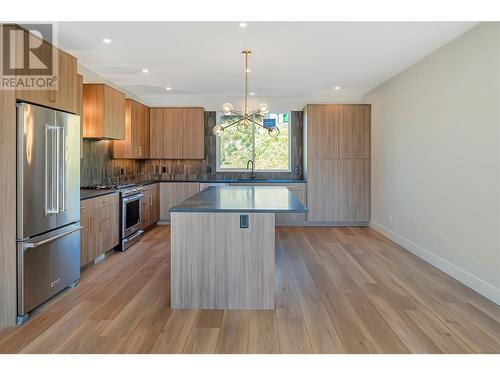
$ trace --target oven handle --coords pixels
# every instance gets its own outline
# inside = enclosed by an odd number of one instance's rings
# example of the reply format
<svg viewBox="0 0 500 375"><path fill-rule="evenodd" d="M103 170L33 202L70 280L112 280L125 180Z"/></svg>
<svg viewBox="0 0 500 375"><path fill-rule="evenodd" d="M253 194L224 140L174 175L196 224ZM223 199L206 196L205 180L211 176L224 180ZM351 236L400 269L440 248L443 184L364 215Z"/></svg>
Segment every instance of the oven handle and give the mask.
<svg viewBox="0 0 500 375"><path fill-rule="evenodd" d="M144 233L144 231L142 230L138 230L136 233L131 236L122 240L123 243L126 243L133 240Z"/></svg>
<svg viewBox="0 0 500 375"><path fill-rule="evenodd" d="M126 197L121 200L125 203L126 203L137 200L143 197L145 195L142 193L141 193L128 197Z"/></svg>

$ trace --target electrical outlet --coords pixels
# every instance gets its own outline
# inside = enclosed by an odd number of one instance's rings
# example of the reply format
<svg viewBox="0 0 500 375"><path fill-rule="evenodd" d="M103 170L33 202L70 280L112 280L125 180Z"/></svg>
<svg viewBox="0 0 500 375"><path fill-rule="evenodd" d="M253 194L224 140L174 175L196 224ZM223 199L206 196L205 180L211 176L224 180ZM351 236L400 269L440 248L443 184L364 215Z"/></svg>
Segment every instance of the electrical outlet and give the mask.
<svg viewBox="0 0 500 375"><path fill-rule="evenodd" d="M166 173L167 169L166 167L162 167L162 173Z"/></svg>
<svg viewBox="0 0 500 375"><path fill-rule="evenodd" d="M388 218L390 223L392 223L392 214L389 214Z"/></svg>
<svg viewBox="0 0 500 375"><path fill-rule="evenodd" d="M124 174L124 170L122 167L120 170L120 175L123 175Z"/></svg>
<svg viewBox="0 0 500 375"><path fill-rule="evenodd" d="M249 228L249 219L248 215L240 215L240 228Z"/></svg>
<svg viewBox="0 0 500 375"><path fill-rule="evenodd" d="M294 172L297 176L299 173L299 167L295 167Z"/></svg>

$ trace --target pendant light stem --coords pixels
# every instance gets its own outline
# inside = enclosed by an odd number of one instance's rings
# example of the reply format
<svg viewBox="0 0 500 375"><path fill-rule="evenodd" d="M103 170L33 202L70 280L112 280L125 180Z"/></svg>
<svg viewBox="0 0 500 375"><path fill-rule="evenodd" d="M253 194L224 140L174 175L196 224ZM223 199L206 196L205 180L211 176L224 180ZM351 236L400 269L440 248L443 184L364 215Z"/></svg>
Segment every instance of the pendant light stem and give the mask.
<svg viewBox="0 0 500 375"><path fill-rule="evenodd" d="M244 115L247 116L248 112L247 107L247 103L248 85L248 53L245 53L245 108Z"/></svg>

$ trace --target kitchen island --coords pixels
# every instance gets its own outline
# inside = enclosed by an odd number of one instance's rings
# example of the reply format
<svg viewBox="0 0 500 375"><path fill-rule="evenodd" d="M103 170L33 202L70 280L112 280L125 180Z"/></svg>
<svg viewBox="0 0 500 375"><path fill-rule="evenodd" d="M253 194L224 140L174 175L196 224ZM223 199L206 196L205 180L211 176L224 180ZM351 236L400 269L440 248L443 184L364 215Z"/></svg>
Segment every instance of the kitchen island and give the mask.
<svg viewBox="0 0 500 375"><path fill-rule="evenodd" d="M275 186L223 186L207 188L171 209L171 307L178 309L274 309L275 233L275 213L306 213L308 209L285 187Z"/></svg>

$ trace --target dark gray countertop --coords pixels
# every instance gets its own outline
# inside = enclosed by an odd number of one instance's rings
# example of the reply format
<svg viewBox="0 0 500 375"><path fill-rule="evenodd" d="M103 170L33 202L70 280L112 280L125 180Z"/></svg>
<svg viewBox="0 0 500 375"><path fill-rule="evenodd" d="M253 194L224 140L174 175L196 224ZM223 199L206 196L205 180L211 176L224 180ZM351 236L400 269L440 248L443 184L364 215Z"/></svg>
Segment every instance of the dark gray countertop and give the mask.
<svg viewBox="0 0 500 375"><path fill-rule="evenodd" d="M302 183L306 183L306 180L284 179L224 179L209 179L187 180L176 180L163 179L159 180L150 180L137 183L141 184L146 185L154 183L163 182L188 182L211 183L268 183L283 184Z"/></svg>
<svg viewBox="0 0 500 375"><path fill-rule="evenodd" d="M279 186L212 186L198 193L176 206L170 209L170 212L251 212L274 213L286 212L287 213L307 213L308 211L297 198L288 188Z"/></svg>
<svg viewBox="0 0 500 375"><path fill-rule="evenodd" d="M117 190L113 189L107 189L91 190L81 189L80 192L80 200L84 200L101 196L114 193L117 193Z"/></svg>
<svg viewBox="0 0 500 375"><path fill-rule="evenodd" d="M188 182L211 183L249 183L282 184L305 183L307 182L304 180L282 179L253 179L255 180L247 179L211 179L189 180L174 180L163 179L159 180L150 180L135 182L135 183L143 185L148 185L156 183L165 182ZM108 189L90 190L80 189L80 200L83 200L93 198L100 196L117 192L117 190L113 189Z"/></svg>

